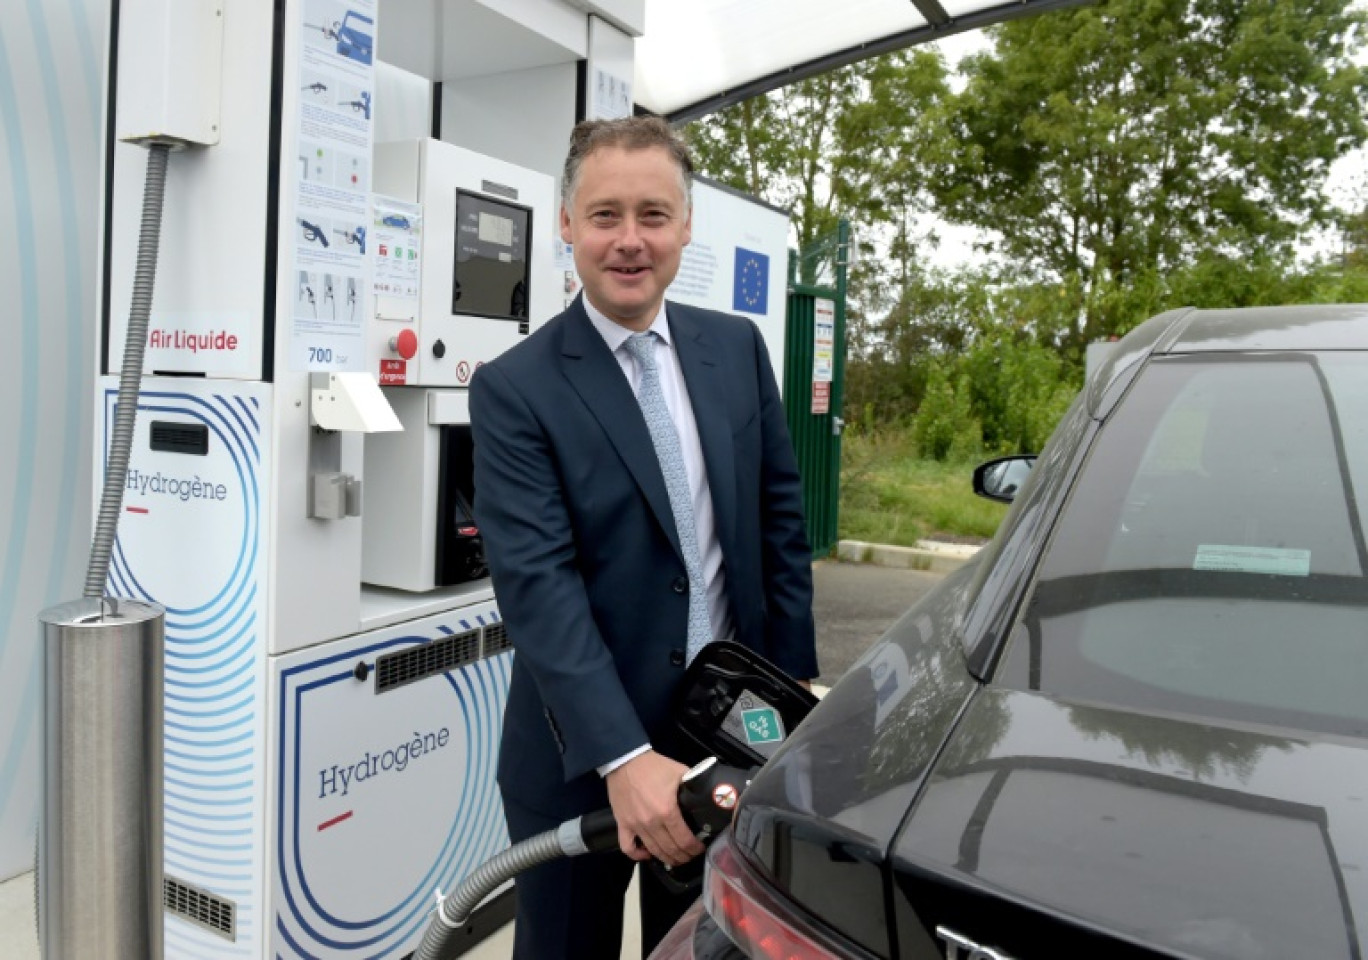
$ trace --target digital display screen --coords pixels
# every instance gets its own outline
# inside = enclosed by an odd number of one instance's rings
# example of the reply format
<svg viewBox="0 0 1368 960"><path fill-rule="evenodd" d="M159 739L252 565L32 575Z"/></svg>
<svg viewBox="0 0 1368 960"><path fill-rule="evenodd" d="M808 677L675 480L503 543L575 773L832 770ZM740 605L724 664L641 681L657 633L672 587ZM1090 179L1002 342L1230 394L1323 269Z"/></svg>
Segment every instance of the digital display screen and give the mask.
<svg viewBox="0 0 1368 960"><path fill-rule="evenodd" d="M528 317L528 296L530 263L531 209L463 190L456 190L455 260L453 272L452 313L500 319L523 320Z"/></svg>

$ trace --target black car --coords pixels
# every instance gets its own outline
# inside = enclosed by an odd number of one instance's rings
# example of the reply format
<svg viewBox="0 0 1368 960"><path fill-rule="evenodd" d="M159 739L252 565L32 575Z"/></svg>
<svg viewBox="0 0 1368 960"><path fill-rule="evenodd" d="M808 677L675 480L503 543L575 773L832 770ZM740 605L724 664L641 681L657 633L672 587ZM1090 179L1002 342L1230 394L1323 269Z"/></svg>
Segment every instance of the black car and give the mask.
<svg viewBox="0 0 1368 960"><path fill-rule="evenodd" d="M733 827L710 851L703 901L659 948L658 958L1053 958L1058 957L1357 958L1368 907L1368 554L1361 511L1368 508L1368 307L1339 307L1173 312L1147 322L1121 341L1081 394L1026 477L994 540L901 619L837 684L744 793ZM981 492L1000 495L1024 462L978 471Z"/></svg>

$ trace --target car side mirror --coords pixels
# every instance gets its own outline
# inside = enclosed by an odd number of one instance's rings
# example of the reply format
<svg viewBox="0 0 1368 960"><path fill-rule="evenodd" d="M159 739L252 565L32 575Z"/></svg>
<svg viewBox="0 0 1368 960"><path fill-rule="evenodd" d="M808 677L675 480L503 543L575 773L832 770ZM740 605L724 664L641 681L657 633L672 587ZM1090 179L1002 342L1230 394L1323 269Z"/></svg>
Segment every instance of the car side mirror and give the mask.
<svg viewBox="0 0 1368 960"><path fill-rule="evenodd" d="M977 467L973 475L973 489L976 494L985 498L1005 503L1011 503L1030 472L1037 458L1036 455L1019 455L991 460Z"/></svg>

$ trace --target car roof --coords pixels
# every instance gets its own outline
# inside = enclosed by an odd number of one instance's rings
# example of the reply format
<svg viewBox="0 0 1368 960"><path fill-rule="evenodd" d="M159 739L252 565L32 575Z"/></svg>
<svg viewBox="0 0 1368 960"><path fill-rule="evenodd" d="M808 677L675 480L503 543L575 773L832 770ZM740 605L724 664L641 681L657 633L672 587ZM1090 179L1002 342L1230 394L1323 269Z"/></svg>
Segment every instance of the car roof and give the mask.
<svg viewBox="0 0 1368 960"><path fill-rule="evenodd" d="M1088 409L1093 418L1104 419L1145 361L1152 355L1189 355L1242 352L1368 350L1368 304L1344 304L1205 310L1186 308L1170 311L1143 323L1121 340L1088 383Z"/></svg>
<svg viewBox="0 0 1368 960"><path fill-rule="evenodd" d="M1352 304L1192 311L1157 344L1156 353L1184 353L1275 350L1314 351L1368 349L1368 305Z"/></svg>

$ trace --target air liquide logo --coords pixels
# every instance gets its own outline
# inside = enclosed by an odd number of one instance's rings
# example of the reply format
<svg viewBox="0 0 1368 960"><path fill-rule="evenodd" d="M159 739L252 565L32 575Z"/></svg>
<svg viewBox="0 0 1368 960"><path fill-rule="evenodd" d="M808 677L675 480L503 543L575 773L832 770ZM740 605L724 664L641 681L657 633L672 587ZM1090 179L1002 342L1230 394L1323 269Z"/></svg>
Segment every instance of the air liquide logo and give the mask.
<svg viewBox="0 0 1368 960"><path fill-rule="evenodd" d="M149 318L149 330L146 342L145 370L226 374L239 374L254 378L259 375L260 337L260 318L249 311L215 310L178 310L168 312L155 310Z"/></svg>
<svg viewBox="0 0 1368 960"><path fill-rule="evenodd" d="M203 332L187 329L169 329L159 328L151 331L148 338L148 346L152 348L175 351L185 351L193 354L203 352L231 353L238 350L240 341L237 335L228 331L211 329Z"/></svg>
<svg viewBox="0 0 1368 960"><path fill-rule="evenodd" d="M414 732L413 737L392 748L377 752L367 751L355 762L349 765L334 764L319 770L320 785L319 800L336 795L347 796L352 786L390 773L402 773L411 763L446 747L450 740L449 728L444 727L439 730L425 733Z"/></svg>
<svg viewBox="0 0 1368 960"><path fill-rule="evenodd" d="M193 500L198 501L223 502L229 499L229 488L225 484L202 478L197 474L186 476L176 476L159 471L152 473L129 468L126 481L126 490L144 497L159 496L186 502Z"/></svg>

